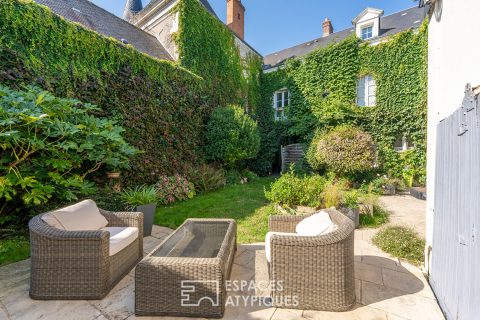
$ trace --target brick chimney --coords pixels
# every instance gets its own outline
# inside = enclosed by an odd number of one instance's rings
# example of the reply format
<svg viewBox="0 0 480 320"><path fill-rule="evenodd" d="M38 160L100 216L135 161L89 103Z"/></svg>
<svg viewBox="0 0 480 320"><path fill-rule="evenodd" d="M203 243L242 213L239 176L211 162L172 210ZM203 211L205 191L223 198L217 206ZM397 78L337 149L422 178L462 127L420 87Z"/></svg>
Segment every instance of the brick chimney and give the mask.
<svg viewBox="0 0 480 320"><path fill-rule="evenodd" d="M333 33L333 28L332 23L327 16L322 24L323 30L323 37L326 37Z"/></svg>
<svg viewBox="0 0 480 320"><path fill-rule="evenodd" d="M227 25L239 38L244 39L244 22L245 8L241 2L241 0L227 0Z"/></svg>

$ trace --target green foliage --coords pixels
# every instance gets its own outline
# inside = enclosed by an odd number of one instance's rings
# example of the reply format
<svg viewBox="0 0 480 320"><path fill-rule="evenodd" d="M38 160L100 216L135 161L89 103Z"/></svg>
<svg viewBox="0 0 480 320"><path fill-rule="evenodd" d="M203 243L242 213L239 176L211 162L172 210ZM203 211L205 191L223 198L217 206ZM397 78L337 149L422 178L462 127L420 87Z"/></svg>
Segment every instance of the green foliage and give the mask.
<svg viewBox="0 0 480 320"><path fill-rule="evenodd" d="M207 125L206 132L206 140L205 153L207 160L214 161L218 161L233 169L240 161L251 159L257 155L260 147L260 139L256 123L239 107L235 106L217 108L213 113Z"/></svg>
<svg viewBox="0 0 480 320"><path fill-rule="evenodd" d="M87 198L94 200L98 207L105 210L116 212L122 212L127 210L127 207L123 204L122 197L121 193L111 189L107 188L98 188L96 192ZM63 204L52 204L51 209L59 208L68 205L65 203Z"/></svg>
<svg viewBox="0 0 480 320"><path fill-rule="evenodd" d="M125 206L130 210L135 210L135 207L150 204L157 203L158 198L157 193L155 186L147 186L143 185L132 188L128 188L120 193L120 198Z"/></svg>
<svg viewBox="0 0 480 320"><path fill-rule="evenodd" d="M100 106L100 110L95 113L102 117L112 117L118 120L126 130L125 139L142 152L131 159L131 168L121 173L128 185L150 184L155 183L159 176L183 171L184 167L194 165L202 161L200 150L203 138L204 118L212 107L207 104L208 96L204 82L201 78L171 62L157 60L113 39L104 37L77 24L68 22L52 13L49 9L29 1L3 0L0 9L0 83L17 89L25 83L34 83L58 96L74 98Z"/></svg>
<svg viewBox="0 0 480 320"><path fill-rule="evenodd" d="M422 263L424 259L424 255L425 241L419 237L417 233L412 229L401 226L389 226L379 232L372 240L373 243L379 247L379 248L395 257L405 259L418 265Z"/></svg>
<svg viewBox="0 0 480 320"><path fill-rule="evenodd" d="M237 235L239 243L251 243L264 241L266 233L268 232L268 217L275 212L273 205L270 205L263 192L264 188L270 185L274 179L270 177L261 178L251 183L240 185L232 185L213 192L197 196L191 200L175 203L170 206L157 209L157 213L155 219L156 224L176 229L188 218L227 218L234 219L237 223Z"/></svg>
<svg viewBox="0 0 480 320"><path fill-rule="evenodd" d="M375 158L375 149L374 142L370 135L357 128L349 126L340 126L325 134L321 130L313 140L307 153L310 164L314 169L321 169L325 168L339 175L353 174L357 172L365 172L373 169Z"/></svg>
<svg viewBox="0 0 480 320"><path fill-rule="evenodd" d="M27 238L19 236L7 239L0 239L0 266L11 263L26 259L30 256L30 251L29 242Z"/></svg>
<svg viewBox="0 0 480 320"><path fill-rule="evenodd" d="M219 169L211 165L205 164L195 168L190 168L187 172L187 176L189 180L194 184L196 192L203 193L211 192L220 189L224 187L227 183L225 176L225 172L223 169Z"/></svg>
<svg viewBox="0 0 480 320"><path fill-rule="evenodd" d="M215 17L197 0L181 0L175 9L179 12L179 30L174 38L179 50L179 57L181 65L200 75L205 79L206 87L210 94L213 106L222 106L230 104L240 104L255 109L258 98L258 84L262 66L260 57L252 54L248 56L243 61L233 33L219 20Z"/></svg>
<svg viewBox="0 0 480 320"><path fill-rule="evenodd" d="M272 171L272 165L275 160L276 154L280 149L281 144L286 142L288 121L275 121L274 117L273 100L273 92L278 89L286 86L285 81L286 77L283 69L279 71L260 75L260 88L261 88L259 104L253 115L254 120L258 123L258 127L260 135L260 150L256 158L248 162L248 167L261 176L269 175Z"/></svg>
<svg viewBox="0 0 480 320"><path fill-rule="evenodd" d="M357 209L359 205L360 196L358 191L356 190L350 190L352 191L348 191L343 194L342 206L346 208L353 209Z"/></svg>
<svg viewBox="0 0 480 320"><path fill-rule="evenodd" d="M267 199L277 204L291 207L297 205L313 207L319 207L323 201L323 192L326 182L324 177L317 175L299 177L290 171L284 174L271 185L271 189L269 191L265 191L265 195Z"/></svg>
<svg viewBox="0 0 480 320"><path fill-rule="evenodd" d="M360 214L359 218L360 222L360 227L365 228L377 228L386 223L389 221L389 213L385 210L379 206L374 205L373 214Z"/></svg>
<svg viewBox="0 0 480 320"><path fill-rule="evenodd" d="M240 172L236 169L229 169L231 170L227 170L225 175L226 177L227 186L228 185L236 185L241 184L242 180L242 176Z"/></svg>
<svg viewBox="0 0 480 320"><path fill-rule="evenodd" d="M13 220L18 214L25 219L26 208L46 204L52 197L57 201L68 201L77 200L78 196L92 191L93 183L87 179L88 175L98 170L105 165L115 168L127 168L128 160L137 151L122 139L124 129L110 120L90 115L99 109L89 104L84 104L77 100L56 98L44 91L31 87L27 91L17 92L0 86L0 168L2 173L0 177L0 225Z"/></svg>
<svg viewBox="0 0 480 320"><path fill-rule="evenodd" d="M427 68L427 21L417 31L409 30L394 36L388 41L372 46L364 44L353 36L341 42L318 49L303 57L287 61L285 68L265 75L262 79L261 102L256 112L267 119L258 123L262 136L262 146L266 146L268 151L266 155L260 154L263 167L268 167L268 161L273 162L274 149L279 149L274 137L279 136L274 125L272 99L275 91L287 87L290 92L291 100L287 112L288 120L283 122L288 131L289 139L302 142L309 142L317 129L327 131L340 124L357 125L371 134L377 146L379 166L393 177L401 178L406 174L406 179L424 183L425 179ZM356 84L358 78L368 74L373 75L377 85L377 102L375 107L356 107ZM415 146L414 150L404 155L393 150L394 142L404 134Z"/></svg>
<svg viewBox="0 0 480 320"><path fill-rule="evenodd" d="M157 192L158 202L165 205L170 204L177 201L183 201L188 199L192 199L196 194L194 184L188 181L185 177L178 174L173 175L175 176L162 176L159 180L155 186Z"/></svg>

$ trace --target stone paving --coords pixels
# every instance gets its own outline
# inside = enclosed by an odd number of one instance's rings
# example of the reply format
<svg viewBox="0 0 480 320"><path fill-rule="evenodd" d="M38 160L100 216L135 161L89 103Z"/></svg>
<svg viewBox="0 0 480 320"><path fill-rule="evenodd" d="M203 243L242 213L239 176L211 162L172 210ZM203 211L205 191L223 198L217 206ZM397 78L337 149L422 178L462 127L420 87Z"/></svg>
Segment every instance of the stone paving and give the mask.
<svg viewBox="0 0 480 320"><path fill-rule="evenodd" d="M412 228L425 240L426 226L426 201L417 199L409 195L393 195L391 196L381 196L379 199L379 204L390 213L389 218L390 224L407 226Z"/></svg>
<svg viewBox="0 0 480 320"><path fill-rule="evenodd" d="M411 265L390 257L371 244L371 238L377 230L363 229L355 231L355 270L357 303L350 311L339 313L304 310L292 310L263 307L241 306L237 307L227 306L224 319L273 320L306 319L317 320L439 320L444 319L433 294L427 282L419 269ZM148 319L181 319L165 317L154 318L134 316L134 270L127 276L101 301L33 301L28 297L29 260L18 262L0 268L0 319L24 320L44 319L75 320L94 319L98 320L111 319L119 320ZM263 244L239 245L230 279L241 280L253 280L257 282L268 279L268 274ZM153 236L145 238L145 253L151 250L163 240L172 230L154 226ZM234 292L229 295L251 295L265 296L266 292Z"/></svg>

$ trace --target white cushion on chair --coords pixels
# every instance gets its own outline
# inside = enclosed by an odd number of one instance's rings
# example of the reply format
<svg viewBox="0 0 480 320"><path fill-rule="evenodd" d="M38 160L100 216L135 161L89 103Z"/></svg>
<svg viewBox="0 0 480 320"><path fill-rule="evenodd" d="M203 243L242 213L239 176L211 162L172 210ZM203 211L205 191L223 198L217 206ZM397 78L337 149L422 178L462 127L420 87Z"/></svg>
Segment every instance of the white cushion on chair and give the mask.
<svg viewBox="0 0 480 320"><path fill-rule="evenodd" d="M331 219L328 213L323 210L306 218L299 222L296 227L296 231L298 235L303 236L317 236L325 234L333 231L337 229L336 225Z"/></svg>
<svg viewBox="0 0 480 320"><path fill-rule="evenodd" d="M75 231L98 230L107 226L108 222L104 216L100 212L96 204L93 200L85 200L76 204L60 209L50 212L49 215L53 216L63 228L68 231ZM47 219L46 223L50 224Z"/></svg>
<svg viewBox="0 0 480 320"><path fill-rule="evenodd" d="M268 232L266 236L265 243L265 250L266 258L268 262L271 262L271 239L272 235L280 235L295 236L299 236L295 233L291 233L273 232Z"/></svg>
<svg viewBox="0 0 480 320"><path fill-rule="evenodd" d="M52 227L62 230L66 230L65 229L54 215L50 212L45 214L40 218L43 220L43 221Z"/></svg>
<svg viewBox="0 0 480 320"><path fill-rule="evenodd" d="M106 227L101 229L110 232L109 251L109 255L112 256L119 252L125 248L137 239L139 234L138 228L134 227Z"/></svg>

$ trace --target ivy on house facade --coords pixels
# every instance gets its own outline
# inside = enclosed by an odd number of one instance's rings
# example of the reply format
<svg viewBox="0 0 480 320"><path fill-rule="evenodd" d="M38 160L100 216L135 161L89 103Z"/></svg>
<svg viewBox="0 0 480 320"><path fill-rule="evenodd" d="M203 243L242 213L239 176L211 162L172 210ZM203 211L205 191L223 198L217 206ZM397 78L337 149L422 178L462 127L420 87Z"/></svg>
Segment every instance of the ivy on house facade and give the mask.
<svg viewBox="0 0 480 320"><path fill-rule="evenodd" d="M295 141L308 143L317 129L327 129L342 124L352 124L360 126L374 137L377 147L379 164L390 175L407 179L414 178L423 184L425 177L427 87L427 26L426 22L417 30L404 31L377 45L369 45L352 36L341 42L318 49L303 57L288 60L285 66L262 76L261 100L258 113L267 117L260 121L260 130L263 134L262 140L264 151L259 161L265 164L272 161L275 153L279 148L279 140L271 137L274 131L277 136L283 136ZM357 107L357 85L359 78L370 74L376 82L376 104L371 107ZM290 92L290 103L286 110L287 119L281 124L284 128L280 134L275 131L278 126L273 116L273 98L276 91L286 87ZM414 148L401 153L394 150L395 141L406 136Z"/></svg>
<svg viewBox="0 0 480 320"><path fill-rule="evenodd" d="M180 0L176 8L179 15L179 30L174 38L179 50L179 63L188 69L203 77L213 105L218 106L225 106L229 104L239 104L250 110L254 109L259 95L259 78L262 67L262 58L251 53L242 58L233 33L218 19L209 12L205 8L198 0Z"/></svg>

